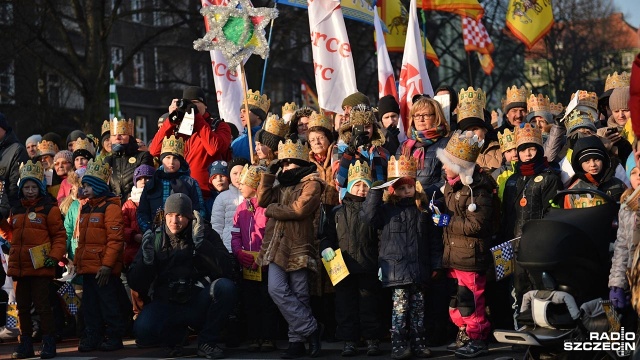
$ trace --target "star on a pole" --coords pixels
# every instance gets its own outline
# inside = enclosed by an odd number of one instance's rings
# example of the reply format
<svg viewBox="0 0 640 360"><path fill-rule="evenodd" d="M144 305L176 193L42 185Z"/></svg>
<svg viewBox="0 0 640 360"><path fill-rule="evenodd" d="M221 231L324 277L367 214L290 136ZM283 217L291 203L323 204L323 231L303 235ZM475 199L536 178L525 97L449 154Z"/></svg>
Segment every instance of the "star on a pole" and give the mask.
<svg viewBox="0 0 640 360"><path fill-rule="evenodd" d="M226 58L230 68L234 69L246 58L252 54L260 55L264 59L268 56L269 48L264 29L270 21L278 16L278 11L274 8L254 8L249 0L232 0L225 6L207 6L201 9L201 13L206 19L209 29L203 38L194 41L194 49L201 51L220 50Z"/></svg>

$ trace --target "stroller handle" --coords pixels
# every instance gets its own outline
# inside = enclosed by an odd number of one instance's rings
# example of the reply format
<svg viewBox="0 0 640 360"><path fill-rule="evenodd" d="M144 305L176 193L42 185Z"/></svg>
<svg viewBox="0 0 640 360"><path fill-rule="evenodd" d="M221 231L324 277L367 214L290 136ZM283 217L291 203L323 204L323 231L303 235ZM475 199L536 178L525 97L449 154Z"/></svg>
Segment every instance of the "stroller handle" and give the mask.
<svg viewBox="0 0 640 360"><path fill-rule="evenodd" d="M572 189L562 190L557 193L552 199L553 203L558 204L562 204L562 198L567 195L578 194L576 195L587 194L596 195L601 197L609 203L616 203L616 200L609 195L602 191L594 189L589 189L583 188L585 189Z"/></svg>

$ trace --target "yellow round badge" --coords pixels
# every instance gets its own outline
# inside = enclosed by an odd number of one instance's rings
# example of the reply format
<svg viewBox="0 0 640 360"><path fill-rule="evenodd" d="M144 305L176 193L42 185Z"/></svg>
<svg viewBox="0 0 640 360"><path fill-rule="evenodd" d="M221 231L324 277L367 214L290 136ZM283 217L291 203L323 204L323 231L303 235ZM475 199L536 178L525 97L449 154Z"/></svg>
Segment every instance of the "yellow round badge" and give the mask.
<svg viewBox="0 0 640 360"><path fill-rule="evenodd" d="M130 157L128 161L131 165L132 164L136 163L136 158L134 157Z"/></svg>
<svg viewBox="0 0 640 360"><path fill-rule="evenodd" d="M35 220L37 216L35 212L31 212L28 214L28 218L31 220Z"/></svg>
<svg viewBox="0 0 640 360"><path fill-rule="evenodd" d="M534 182L536 182L537 183L542 181L543 180L543 176L542 175L538 175L538 176L534 178Z"/></svg>

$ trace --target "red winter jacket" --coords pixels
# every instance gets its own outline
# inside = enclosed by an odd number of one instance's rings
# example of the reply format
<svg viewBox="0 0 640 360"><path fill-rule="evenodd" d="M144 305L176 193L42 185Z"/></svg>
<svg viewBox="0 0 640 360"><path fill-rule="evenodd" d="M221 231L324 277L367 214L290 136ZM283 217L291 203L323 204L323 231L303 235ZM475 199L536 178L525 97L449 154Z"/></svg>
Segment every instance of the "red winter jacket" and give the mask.
<svg viewBox="0 0 640 360"><path fill-rule="evenodd" d="M123 262L125 266L131 265L140 247L140 243L134 240L135 235L140 234L140 231L137 220L137 213L138 205L129 198L122 207L122 212L124 227L124 240L125 244L124 251L124 258Z"/></svg>
<svg viewBox="0 0 640 360"><path fill-rule="evenodd" d="M640 138L640 54L638 54L635 59L632 66L630 84L630 99L628 105L631 112L631 117L633 128L636 138Z"/></svg>
<svg viewBox="0 0 640 360"><path fill-rule="evenodd" d="M189 137L177 134L178 128L167 119L163 124L154 137L149 147L149 151L152 156L159 156L161 152L162 142L164 138L172 135L181 136L185 141L185 159L189 166L192 176L198 183L205 199L210 197L209 178L208 166L216 160L222 160L229 161L229 149L231 142L231 130L228 124L223 121L218 122L217 128L214 132L211 128L212 117L209 113L205 113L204 117L199 114L195 115L193 134Z"/></svg>

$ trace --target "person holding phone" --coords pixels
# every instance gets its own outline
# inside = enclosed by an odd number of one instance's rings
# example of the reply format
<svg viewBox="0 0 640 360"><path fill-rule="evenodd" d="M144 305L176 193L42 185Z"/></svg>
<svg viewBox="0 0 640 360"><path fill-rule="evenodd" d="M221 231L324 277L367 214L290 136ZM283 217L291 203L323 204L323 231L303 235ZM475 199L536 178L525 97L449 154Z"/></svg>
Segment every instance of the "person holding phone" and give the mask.
<svg viewBox="0 0 640 360"><path fill-rule="evenodd" d="M621 87L613 90L609 99L609 104L612 114L607 121L607 127L598 130L598 136L605 138L610 141L615 148L611 149L612 155L618 158L613 160L624 163L633 150L631 145L635 140L635 136L631 128L631 124L628 124L630 117L630 113L628 104L630 98L629 87Z"/></svg>

